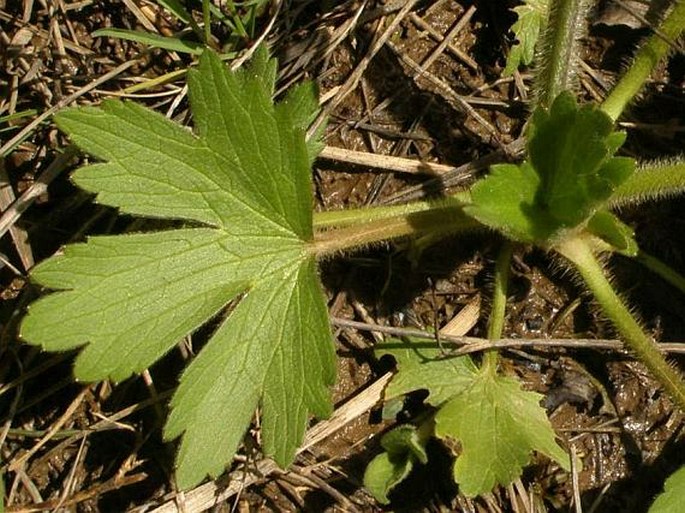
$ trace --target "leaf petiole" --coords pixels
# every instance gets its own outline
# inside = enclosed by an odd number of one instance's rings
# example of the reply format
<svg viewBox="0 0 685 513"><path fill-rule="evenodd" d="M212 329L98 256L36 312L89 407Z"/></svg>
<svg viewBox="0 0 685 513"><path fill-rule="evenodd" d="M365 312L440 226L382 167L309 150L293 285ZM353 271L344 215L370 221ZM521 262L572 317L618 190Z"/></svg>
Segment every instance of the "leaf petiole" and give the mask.
<svg viewBox="0 0 685 513"><path fill-rule="evenodd" d="M451 196L432 200L418 201L399 205L366 207L351 209L317 212L313 213L313 225L315 229L328 229L363 224L376 221L409 215L425 211L447 208L460 208L470 203L470 194L466 192L459 192Z"/></svg>
<svg viewBox="0 0 685 513"><path fill-rule="evenodd" d="M510 267L513 251L513 243L510 241L505 241L500 249L495 268L494 290L492 301L492 307L488 321L487 332L488 339L492 341L501 338L503 330L506 306ZM498 361L498 354L497 350L489 350L484 353L483 366L495 375Z"/></svg>
<svg viewBox="0 0 685 513"><path fill-rule="evenodd" d="M361 211L349 217L341 216L338 221L342 221L342 227L316 232L314 239L310 246L310 252L320 257L410 235L417 236L426 235L443 236L480 228L481 224L464 213L460 206L419 204L415 207L411 207L404 214L401 207L397 210L379 211L380 215L376 217L374 213ZM413 208L425 208L422 210L411 211ZM383 217L392 213L395 215Z"/></svg>
<svg viewBox="0 0 685 513"><path fill-rule="evenodd" d="M600 107L614 120L618 119L626 106L641 89L657 64L666 56L670 48L669 40L676 41L685 27L685 0L676 0L674 7L664 20L659 27L659 34L653 34L638 51L633 62Z"/></svg>
<svg viewBox="0 0 685 513"><path fill-rule="evenodd" d="M640 250L635 258L638 262L651 271L659 276L667 282L678 289L685 294L685 277L657 258L641 250Z"/></svg>
<svg viewBox="0 0 685 513"><path fill-rule="evenodd" d="M579 238L576 238L561 242L555 249L566 258L571 261L600 305L603 311L623 337L628 346L654 375L678 404L681 409L685 409L685 383L680 375L666 360L654 341L648 337L613 288L587 241Z"/></svg>

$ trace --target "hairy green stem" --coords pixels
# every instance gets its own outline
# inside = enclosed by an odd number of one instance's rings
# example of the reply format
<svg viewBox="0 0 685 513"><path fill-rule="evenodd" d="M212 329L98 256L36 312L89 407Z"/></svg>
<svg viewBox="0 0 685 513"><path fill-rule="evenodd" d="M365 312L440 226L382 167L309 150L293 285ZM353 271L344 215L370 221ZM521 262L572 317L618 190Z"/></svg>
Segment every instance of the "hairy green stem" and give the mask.
<svg viewBox="0 0 685 513"><path fill-rule="evenodd" d="M670 46L664 38L673 41L677 39L685 27L685 0L676 0L674 7L658 28L659 34L652 34L638 51L632 64L613 89L600 107L614 120L618 119L626 106L640 90L656 66L668 53Z"/></svg>
<svg viewBox="0 0 685 513"><path fill-rule="evenodd" d="M357 249L375 243L411 235L420 236L429 234L446 236L453 233L480 228L481 224L464 214L460 206L444 206L388 218L373 219L369 221L330 230L317 232L313 241L310 246L311 252L318 256L324 256L347 250Z"/></svg>
<svg viewBox="0 0 685 513"><path fill-rule="evenodd" d="M211 46L211 25L210 4L209 0L202 0L202 11L204 28L203 37L205 45Z"/></svg>
<svg viewBox="0 0 685 513"><path fill-rule="evenodd" d="M511 241L505 241L499 252L495 267L494 288L492 303L492 308L488 319L487 334L489 340L494 341L501 338L503 330L505 314L511 262L513 251L513 245ZM485 352L483 364L492 373L496 372L498 360L498 351L493 349Z"/></svg>
<svg viewBox="0 0 685 513"><path fill-rule="evenodd" d="M676 195L685 192L685 162L668 162L661 164L654 164L647 166L643 166L631 175L612 195L609 201L611 207L617 207L628 204L634 204Z"/></svg>
<svg viewBox="0 0 685 513"><path fill-rule="evenodd" d="M684 412L685 410L685 383L679 373L668 363L656 344L644 331L617 294L604 274L602 267L595 256L588 242L579 238L575 238L559 244L555 249L573 263L586 284L600 305L604 313L611 321L622 336L628 346L659 381Z"/></svg>
<svg viewBox="0 0 685 513"><path fill-rule="evenodd" d="M452 196L431 200L420 201L398 205L360 208L335 211L315 212L313 218L314 229L331 228L339 228L397 217L405 216L419 212L453 207L460 208L469 202L471 195L467 192L461 192Z"/></svg>
<svg viewBox="0 0 685 513"><path fill-rule="evenodd" d="M538 58L539 68L536 77L535 89L538 105L546 108L550 107L554 99L563 91L573 89L577 72L579 49L579 41L584 33L586 24L585 20L591 0L551 0L548 22L541 43L541 52Z"/></svg>

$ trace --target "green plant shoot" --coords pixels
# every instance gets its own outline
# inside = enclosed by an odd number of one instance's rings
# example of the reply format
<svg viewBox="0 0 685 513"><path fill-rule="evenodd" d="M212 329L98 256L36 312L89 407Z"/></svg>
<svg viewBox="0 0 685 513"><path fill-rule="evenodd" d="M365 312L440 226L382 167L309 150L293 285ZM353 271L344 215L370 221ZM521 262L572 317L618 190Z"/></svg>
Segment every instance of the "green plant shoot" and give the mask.
<svg viewBox="0 0 685 513"><path fill-rule="evenodd" d="M626 136L613 128L616 119L667 50L660 37L677 38L685 24L685 0L677 0L656 35L649 38L604 105L579 105L572 93L579 40L589 0L558 0L550 4L545 30L538 77L537 104L529 124L525 160L520 164L499 164L469 189L448 197L408 205L354 210L313 218L310 166L321 146L315 137L305 143L305 130L319 106L311 83L292 89L281 103L273 104L276 65L261 48L248 70L229 72L213 52L204 51L188 79L195 133L133 103L107 101L99 108L68 109L56 117L57 124L78 145L101 162L76 171L74 181L97 196L97 201L133 215L184 221L185 228L129 235L92 237L37 266L31 275L36 283L57 291L33 303L20 329L24 339L53 352L81 348L73 370L79 380L122 379L143 371L200 327L210 322L215 332L181 377L164 432L167 439L181 437L176 478L181 489L192 487L207 476L218 476L231 460L257 409L260 413L263 451L284 466L291 462L311 414L322 418L332 411L328 388L334 380L335 358L325 301L318 275L317 258L396 237L413 236L432 241L467 230L488 228L507 239L497 265L499 280L505 282L513 243L537 246L578 274L631 351L645 364L680 408L685 410L685 384L613 288L597 254L605 251L636 258L678 287L684 278L639 250L632 231L611 209L685 191L685 164L678 160L636 171L635 159L617 156ZM518 477L534 449L565 467L566 459L535 393L524 391L516 380L498 374L496 354L486 353L479 367L469 358L445 359L437 347L420 348L412 341L382 345L378 354L391 353L400 368L386 391L386 399L423 388L436 414L417 427L402 427L383 438L384 451L369 467L365 481L381 503L414 466L426 462L425 443L432 436L460 441L462 449L454 464L454 478L466 495L478 495ZM489 324L489 338L499 338L506 304L506 284L502 282ZM520 60L531 57L528 45Z"/></svg>

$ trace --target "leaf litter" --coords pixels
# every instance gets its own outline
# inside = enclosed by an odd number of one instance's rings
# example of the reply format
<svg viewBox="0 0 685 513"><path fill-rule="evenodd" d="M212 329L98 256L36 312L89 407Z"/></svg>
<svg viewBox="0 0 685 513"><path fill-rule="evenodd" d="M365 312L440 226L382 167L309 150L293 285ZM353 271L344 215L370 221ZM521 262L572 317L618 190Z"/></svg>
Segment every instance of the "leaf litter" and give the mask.
<svg viewBox="0 0 685 513"><path fill-rule="evenodd" d="M614 387L620 392L616 399L620 406L619 410L632 438L642 444L647 454L645 464L661 453L665 441L671 439L674 427L678 425L677 419L671 418L661 399L650 397L650 381L633 366L627 366L609 354L584 360L608 387ZM442 257L427 255L419 276L412 279L416 291L431 289L425 283L426 274L432 274L433 283L438 292L437 297L427 292L406 303L402 310L414 313L405 315L405 323L417 319L424 326L431 327L434 322L434 312L438 312L439 321L448 319L453 312L455 302L465 301L469 294L483 286L482 275L472 270L482 268L487 255L479 254L482 244L472 246L473 253L469 256L464 255L465 249L448 246L440 252ZM75 468L77 479L73 485L91 493L84 499L90 507L106 507L113 500L130 505L132 500L140 504L153 495L154 487L167 487L165 479L157 470L151 459L147 459L144 467L148 473L146 484L141 488L139 484L127 489L127 479L118 482L108 480L108 476L112 476L112 467L103 464L98 470L87 470L77 458L76 446L72 445L73 451L66 451L61 462L53 458L54 462L64 469ZM634 449L626 454L626 450L615 427L610 426L597 434L585 434L576 442L587 456L585 460L586 465L580 477L582 489L587 490L590 498L605 484L616 479L612 475L627 476L634 475L635 462ZM534 259L525 261L519 269L518 288L513 301L524 317L509 319L509 330L519 330L535 317L525 306L535 298L535 305L539 302L540 294L547 297L558 294L560 289L555 278L551 281L538 278L539 263ZM562 376L554 363L535 351L524 355L510 354L506 360L511 372L522 374L537 392L545 392L556 387ZM326 270L328 283L332 283L337 291L352 267L357 280L366 281L374 280L382 286L387 268L387 254L371 252L352 259L350 264L331 262ZM467 148L466 137L445 141L439 130L441 118L443 130L445 118L451 126L459 114L441 105L437 110L441 117L431 113L419 127L428 127L433 142L422 144L421 150L430 155L437 155L444 162L443 154L450 154L456 163L472 157L473 153L458 153ZM366 284L353 285L352 290L356 290L370 314L381 322L390 309L382 306L389 296L398 296L389 302L396 305L412 294L402 289L405 280L398 280L398 274L408 275L411 266L400 259L393 258L394 269L387 292L380 297L369 294ZM39 374L41 383L55 383L47 392L52 392L47 402L43 400L27 410L20 408L22 422L33 417L41 425L49 426L59 408L59 403L65 401L54 393L62 389L67 397L71 388L58 388L60 381L69 374L68 368L53 367L53 374ZM133 397L146 397L149 391L126 396L138 387L126 382L112 390L114 394L105 387L99 389L97 395L89 398L88 409L84 406L74 419L73 425L85 428L95 420L88 421L94 404L98 404L102 397L111 397L108 403L102 402L102 408L110 414L131 405ZM330 189L339 191L338 199L332 196L330 204L334 206L336 201L345 201L346 196L357 187L356 198L363 199L377 180L375 175L361 173L344 175L323 169L316 180L322 182L333 180L339 183ZM571 426L579 430L592 429L601 429L601 421L606 420L589 406L571 406L564 403L552 417L555 426L565 429ZM252 504L254 508L266 504L265 500L281 509L291 508L297 503L294 494L284 493L275 480L263 487L255 487L245 493L243 505ZM619 508L640 493L635 484L643 482L637 478L627 479L610 488L605 504L619 504ZM51 201L34 213L29 212L25 218L37 224L47 226L45 219L37 215L43 212L55 212L54 207L62 207L70 192L67 185L58 183L49 196ZM575 310L575 331L588 331L600 336L611 336L600 323L595 323L593 311ZM445 20L445 26L449 26L452 15L460 11L461 6L455 2L447 2L437 8L416 12L433 23L437 20ZM334 448L335 461L342 462L362 456L367 459L374 455L367 453L372 447L360 452L359 445L351 451L352 456L347 457L341 452L345 444L339 441L334 444L323 444L315 454L324 459L332 455L326 453L326 446ZM358 145L356 149L365 149L368 132L364 129L354 129L340 137L340 131L333 131L332 141L340 145ZM350 492L363 509L375 510L366 497L346 479L341 479L338 474L329 475L330 483ZM37 246L42 255L47 255L69 238L54 232L54 226L38 236L43 242ZM29 467L29 475L36 475L36 483L43 483L44 498L51 497L49 490L54 490L60 486L52 484L44 460L38 465ZM392 114L386 122L402 131L406 126L401 122L421 117L411 105L400 109L392 109ZM11 163L9 169L12 181L18 176L31 179L36 160L29 158L21 162ZM663 330L664 338L677 340L682 331L678 328L677 315L670 315L659 325L655 323L654 328ZM113 225L116 231L120 231L124 225L106 213L94 218L94 233L108 232ZM547 493L559 498L568 496L568 484L545 481L543 472L538 482L543 484ZM341 107L342 111L352 112L356 115L365 111L363 98L353 97ZM38 399L42 388L29 381L24 389L20 405L32 398ZM31 446L30 439L18 438L13 434L5 442L13 452ZM648 145L649 151L663 151L664 142L648 134L640 140L639 145ZM478 17L465 33L472 43L485 33L479 23L484 19ZM104 446L95 438L88 438L85 448L93 458L98 452L105 454ZM166 391L171 383L160 368L152 368L157 386ZM368 426L346 432L351 447L368 433ZM103 51L109 51L117 45L122 55L133 55L139 50L133 45L123 45L117 42ZM377 145L381 151L394 149L393 139L375 136ZM339 310L347 316L358 315L359 309L344 299ZM146 417L134 416L132 421L126 425L142 434L143 421ZM66 233L75 233L74 222L57 222L56 227ZM94 211L81 202L80 218L89 221ZM463 258L455 265L444 261L444 254L448 251ZM494 97L508 98L508 90L501 85L499 89L489 90ZM124 456L132 453L122 450L115 459L115 467L123 469ZM31 503L35 499L28 496L24 488L19 485L17 497L24 497L23 504ZM379 102L384 98L383 93L372 89L368 91L371 100ZM340 65L344 65L349 48L336 48L337 55L341 56ZM136 446L129 437L108 438L123 441L122 447ZM390 181L390 191L402 186L403 181L393 177ZM479 83L474 83L474 77L469 78L474 86L486 85L485 75L478 75ZM147 440L140 453L141 458L152 453L145 449L153 442ZM669 293L656 291L649 297L657 299L666 297ZM142 496L138 491L136 497L145 496L143 500L131 498L133 489L146 491ZM37 13L30 19L38 25L48 17L41 18ZM324 91L336 83L323 78ZM152 60L156 65L165 59L158 53ZM509 500L504 494L495 499L504 504ZM485 67L490 65L488 58L478 60ZM350 366L355 367L354 360L367 361L358 356L350 361ZM408 44L409 54L420 45ZM32 147L28 146L22 148L22 154L28 154ZM398 73L393 85L401 82L402 74ZM330 505L331 499L323 499L319 504ZM358 466L352 465L346 468L357 469L357 476L361 476ZM50 87L55 88L55 82L43 81ZM25 360L29 368L36 364L30 360ZM68 16L75 21L75 14L72 10ZM591 60L597 70L599 65L597 60ZM574 292L562 290L561 296ZM346 15L346 11L338 11L338 16ZM43 478L35 473L43 469ZM655 319L648 312L645 319ZM442 501L453 500L440 495ZM50 443L57 447L59 441L55 440ZM550 275L548 270L543 270L542 274ZM673 147L674 142L669 142L666 146ZM451 68L445 68L444 72L449 73ZM45 361L42 355L37 362ZM119 485L121 490L113 492L108 490L116 490ZM345 364L338 368L345 371ZM469 80L468 75L464 73L464 79ZM497 112L492 114L500 117L501 113ZM408 146L415 150L420 146ZM344 398L336 395L336 401ZM111 432L97 436L109 436ZM384 426L376 424L376 429ZM501 121L495 125L503 126ZM24 286L19 284L20 292ZM9 376L16 376L16 371ZM427 99L424 93L422 100ZM320 499L322 494L317 492Z"/></svg>

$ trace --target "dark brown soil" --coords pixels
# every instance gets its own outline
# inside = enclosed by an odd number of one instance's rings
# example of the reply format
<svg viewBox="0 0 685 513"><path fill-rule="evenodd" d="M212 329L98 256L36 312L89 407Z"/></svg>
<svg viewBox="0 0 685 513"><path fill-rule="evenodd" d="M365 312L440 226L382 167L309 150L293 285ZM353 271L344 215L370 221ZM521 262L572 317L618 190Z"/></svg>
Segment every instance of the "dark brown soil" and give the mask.
<svg viewBox="0 0 685 513"><path fill-rule="evenodd" d="M574 487L586 512L644 512L670 472L683 463L683 417L641 365L619 351L528 348L503 351L503 371L520 377L528 389L540 392L562 445L578 458L574 476L538 456L517 483L475 500L462 497L450 478L451 455L437 442L429 446L432 466L419 468L392 496L391 508L379 506L361 485L365 465L379 452L379 435L396 423L382 418L379 404L300 456L290 472L274 472L213 507L213 511L414 511L515 512L574 511ZM84 236L151 228L96 204L68 181L71 162L1 241L0 256L11 264L1 267L0 435L6 511L152 511L165 504L185 510L171 479L175 446L160 441L166 406L186 357L176 350L149 370L149 376L120 383L76 384L71 375L72 354L46 354L19 341L16 329L27 304L41 292L27 280L27 269ZM521 135L529 104L530 73L501 80L516 2L443 0L415 3L347 96L328 110L327 146L459 166L502 149ZM113 80L82 96L77 103L96 103L134 83L188 67L193 58L111 38L90 37L99 27L144 28L125 2L34 3L26 18L21 3L0 0L1 116L34 109L18 120L0 122L0 143L5 143L39 114L122 63L136 59L135 64ZM419 254L407 242L389 243L321 264L332 316L401 327L440 328L474 298L482 299L481 316L469 335L484 336L494 261L500 241L484 233L464 239L443 241ZM362 1L325 2L285 0L268 37L280 62L282 87L309 78L317 79L323 98L347 82L372 44L406 2L369 1L355 24ZM505 331L508 338L612 338L614 333L573 279L545 254L522 247L516 253ZM629 135L625 153L647 161L682 154L685 68L682 55L669 59L625 118ZM314 166L316 210L388 203L400 193L412 195L443 193L429 177L387 172L321 159ZM677 341L685 339L685 297L642 268L618 256L608 264L647 329L659 340ZM633 47L649 30L596 24L585 39L583 59L593 74L581 73L579 96L589 100L603 94L601 81L611 83ZM685 219L682 200L676 199L621 214L635 228L642 247L684 272ZM33 130L0 160L2 187L17 197L30 187L68 144L48 120ZM338 381L332 392L336 406L351 400L391 367L373 357L374 336L368 332L337 327ZM165 113L179 97L173 118L188 122L187 101L178 95L183 79L137 93L136 100ZM412 63L422 64L439 46L431 31L445 36L464 18L466 22L447 48L419 75ZM152 13L149 22L165 34L183 26L152 3L134 1ZM420 396L409 399L399 420L407 421L422 411ZM260 459L253 430L240 454L249 461ZM255 38L265 30L274 10L273 5L260 13ZM215 36L228 36L217 23ZM64 51L52 31L61 33ZM238 50L252 43L241 39Z"/></svg>

